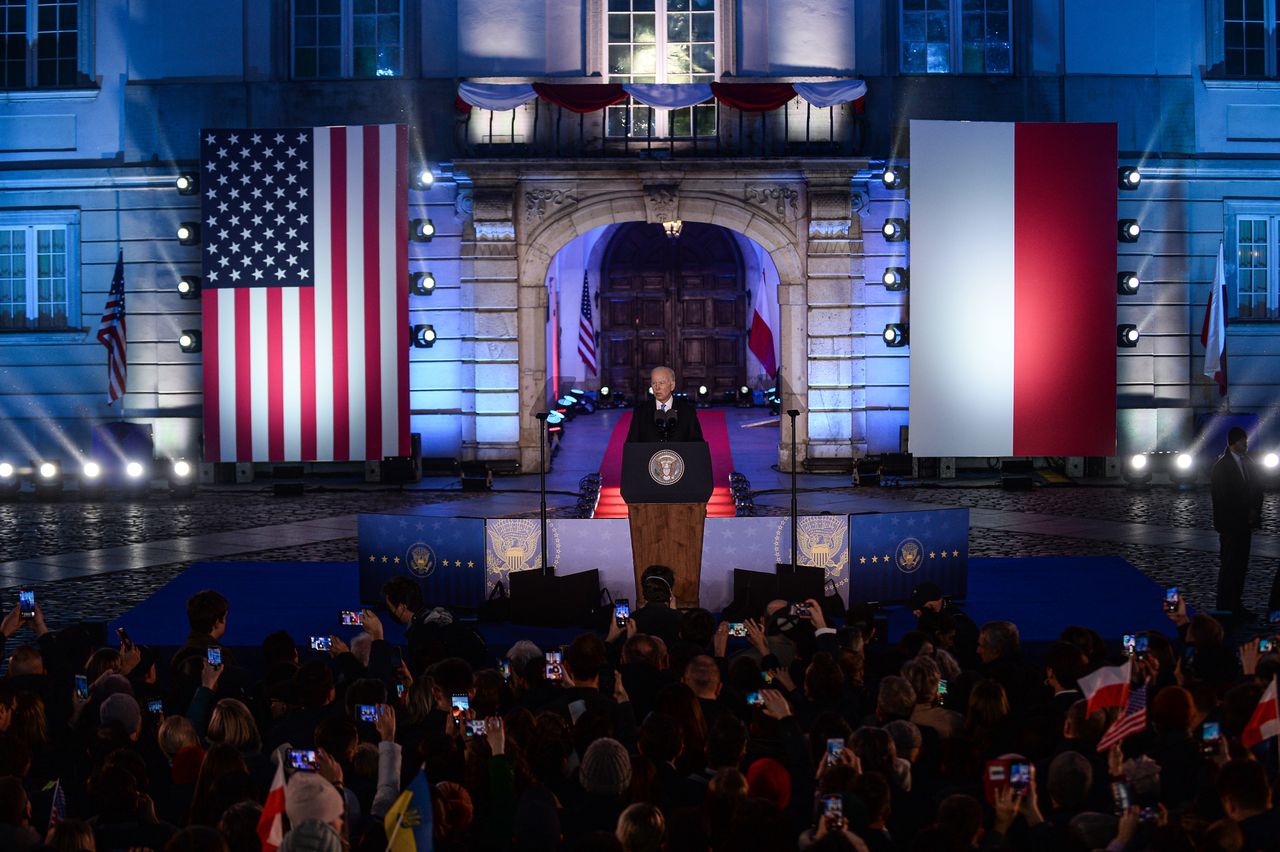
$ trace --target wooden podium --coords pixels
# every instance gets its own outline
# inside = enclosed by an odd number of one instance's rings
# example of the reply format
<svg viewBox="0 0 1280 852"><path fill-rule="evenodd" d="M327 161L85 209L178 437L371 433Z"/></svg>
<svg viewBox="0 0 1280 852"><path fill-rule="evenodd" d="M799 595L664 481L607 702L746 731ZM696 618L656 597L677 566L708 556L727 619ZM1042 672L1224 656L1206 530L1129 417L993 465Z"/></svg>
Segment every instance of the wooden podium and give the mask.
<svg viewBox="0 0 1280 852"><path fill-rule="evenodd" d="M706 506L714 487L709 449L705 442L676 443L630 443L625 445L621 481L621 493L628 506L637 606L642 605L640 577L649 565L662 564L672 568L676 579L673 594L679 607L695 607L699 605L701 562Z"/></svg>

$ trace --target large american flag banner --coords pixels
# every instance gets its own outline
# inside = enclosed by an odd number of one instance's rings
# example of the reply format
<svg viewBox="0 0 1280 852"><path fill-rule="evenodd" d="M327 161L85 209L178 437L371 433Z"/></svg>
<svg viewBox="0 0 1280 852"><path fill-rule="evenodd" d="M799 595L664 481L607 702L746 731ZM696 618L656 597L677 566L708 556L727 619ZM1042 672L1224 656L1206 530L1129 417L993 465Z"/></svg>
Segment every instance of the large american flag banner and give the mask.
<svg viewBox="0 0 1280 852"><path fill-rule="evenodd" d="M108 406L123 397L127 389L127 337L123 256L121 251L118 256L109 293L107 298L96 338L107 348L108 364Z"/></svg>
<svg viewBox="0 0 1280 852"><path fill-rule="evenodd" d="M367 460L409 453L407 257L407 128L399 125L201 131L205 459L213 462Z"/></svg>

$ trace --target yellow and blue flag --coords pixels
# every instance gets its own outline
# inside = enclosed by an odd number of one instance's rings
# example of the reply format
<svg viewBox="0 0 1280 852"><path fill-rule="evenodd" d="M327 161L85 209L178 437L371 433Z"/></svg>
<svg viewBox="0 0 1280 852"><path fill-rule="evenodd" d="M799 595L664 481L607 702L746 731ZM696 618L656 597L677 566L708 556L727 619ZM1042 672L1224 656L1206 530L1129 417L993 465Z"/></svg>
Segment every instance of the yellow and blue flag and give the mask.
<svg viewBox="0 0 1280 852"><path fill-rule="evenodd" d="M408 787L402 792L384 818L384 826L388 839L387 852L434 852L433 810L430 786L425 775L425 771L420 771Z"/></svg>

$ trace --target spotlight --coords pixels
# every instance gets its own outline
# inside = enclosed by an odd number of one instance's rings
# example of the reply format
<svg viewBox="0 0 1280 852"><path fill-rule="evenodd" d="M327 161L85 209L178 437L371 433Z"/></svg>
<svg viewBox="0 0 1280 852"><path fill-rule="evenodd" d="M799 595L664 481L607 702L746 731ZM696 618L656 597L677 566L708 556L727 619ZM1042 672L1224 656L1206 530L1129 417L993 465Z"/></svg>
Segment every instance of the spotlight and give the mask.
<svg viewBox="0 0 1280 852"><path fill-rule="evenodd" d="M909 276L908 271L905 267L889 267L884 270L882 281L887 291L902 291L907 289Z"/></svg>
<svg viewBox="0 0 1280 852"><path fill-rule="evenodd" d="M1140 280L1136 274L1132 272L1119 272L1117 279L1117 292L1121 295L1133 295L1137 293L1140 287Z"/></svg>
<svg viewBox="0 0 1280 852"><path fill-rule="evenodd" d="M437 336L433 326L429 324L417 324L412 327L411 336L412 344L414 348L431 348L435 343Z"/></svg>
<svg viewBox="0 0 1280 852"><path fill-rule="evenodd" d="M699 396L705 396L708 392L708 388L704 385L699 385L698 392Z"/></svg>
<svg viewBox="0 0 1280 852"><path fill-rule="evenodd" d="M201 331L192 329L184 329L181 333L178 339L178 343L182 351L188 353L199 353L201 350Z"/></svg>
<svg viewBox="0 0 1280 852"><path fill-rule="evenodd" d="M144 466L140 462L136 461L128 461L125 466L125 472L127 477L132 480L136 480L142 477L145 472Z"/></svg>
<svg viewBox="0 0 1280 852"><path fill-rule="evenodd" d="M433 223L430 219L413 219L410 223L410 229L409 234L411 239L416 242L430 242L435 233L435 227Z"/></svg>
<svg viewBox="0 0 1280 852"><path fill-rule="evenodd" d="M907 239L908 231L907 221L902 218L891 218L886 219L882 227L882 233L885 239L889 242L899 242Z"/></svg>
<svg viewBox="0 0 1280 852"><path fill-rule="evenodd" d="M78 491L81 496L87 498L100 497L106 488L106 484L102 475L102 468L96 461L86 460L81 467L78 487Z"/></svg>
<svg viewBox="0 0 1280 852"><path fill-rule="evenodd" d="M882 175L882 180L886 189L892 190L905 189L908 184L908 169L900 166L887 166Z"/></svg>
<svg viewBox="0 0 1280 852"><path fill-rule="evenodd" d="M188 275L180 276L177 286L177 291L182 299L187 300L193 300L200 298L201 286L201 280L200 276Z"/></svg>
<svg viewBox="0 0 1280 852"><path fill-rule="evenodd" d="M908 331L909 327L907 323L893 323L885 326L882 336L887 347L895 348L907 346L909 338Z"/></svg>
<svg viewBox="0 0 1280 852"><path fill-rule="evenodd" d="M17 495L21 487L21 480L12 464L8 462L0 462L0 496L12 496Z"/></svg>
<svg viewBox="0 0 1280 852"><path fill-rule="evenodd" d="M195 492L196 483L193 475L194 471L191 464L185 460L179 459L172 463L168 480L170 493L174 496L191 496Z"/></svg>
<svg viewBox="0 0 1280 852"><path fill-rule="evenodd" d="M1136 326L1132 324L1122 324L1117 327L1117 342L1120 347L1127 348L1132 348L1137 346L1140 338L1140 333Z"/></svg>
<svg viewBox="0 0 1280 852"><path fill-rule="evenodd" d="M661 223L665 234L669 239L675 240L679 238L682 232L683 224L681 220L669 220Z"/></svg>
<svg viewBox="0 0 1280 852"><path fill-rule="evenodd" d="M752 407L753 402L751 390L748 386L743 385L738 388L737 398L736 402L738 408L748 408Z"/></svg>
<svg viewBox="0 0 1280 852"><path fill-rule="evenodd" d="M610 394L610 390L608 386L602 386L599 392L601 397L606 397Z"/></svg>
<svg viewBox="0 0 1280 852"><path fill-rule="evenodd" d="M1169 469L1169 475L1172 482L1181 488L1188 488L1194 486L1198 473L1193 455L1186 452L1180 452L1174 456L1172 465Z"/></svg>
<svg viewBox="0 0 1280 852"><path fill-rule="evenodd" d="M199 243L199 238L200 228L198 223L190 222L184 222L179 225L176 233L178 241L182 245L195 245Z"/></svg>
<svg viewBox="0 0 1280 852"><path fill-rule="evenodd" d="M1137 242L1141 232L1141 228L1137 220L1133 219L1124 219L1119 221L1119 239L1121 242L1132 243Z"/></svg>
<svg viewBox="0 0 1280 852"><path fill-rule="evenodd" d="M52 498L60 496L63 488L63 482L59 465L54 462L45 460L36 465L37 476L34 481L34 485L37 496Z"/></svg>
<svg viewBox="0 0 1280 852"><path fill-rule="evenodd" d="M1132 167L1124 167L1119 169L1119 188L1125 190L1134 190L1138 188L1142 179L1139 168L1130 166Z"/></svg>
<svg viewBox="0 0 1280 852"><path fill-rule="evenodd" d="M197 175L192 173L179 174L175 182L175 187L180 195L188 196L196 194L199 188Z"/></svg>
<svg viewBox="0 0 1280 852"><path fill-rule="evenodd" d="M1144 486L1150 482L1152 474L1150 464L1146 454L1135 454L1130 457L1123 470L1123 477L1130 486Z"/></svg>
<svg viewBox="0 0 1280 852"><path fill-rule="evenodd" d="M434 183L434 173L429 165L423 167L415 174L413 183L415 188L420 189L429 189Z"/></svg>
<svg viewBox="0 0 1280 852"><path fill-rule="evenodd" d="M739 395L750 395L750 388L744 385L739 388Z"/></svg>
<svg viewBox="0 0 1280 852"><path fill-rule="evenodd" d="M1274 469L1280 466L1280 455L1274 452L1269 452L1264 455L1263 460L1263 466L1269 469ZM0 474L2 474L3 465L0 465Z"/></svg>
<svg viewBox="0 0 1280 852"><path fill-rule="evenodd" d="M413 272L410 277L410 292L414 295L425 296L431 295L434 291L436 284L436 280L431 272Z"/></svg>

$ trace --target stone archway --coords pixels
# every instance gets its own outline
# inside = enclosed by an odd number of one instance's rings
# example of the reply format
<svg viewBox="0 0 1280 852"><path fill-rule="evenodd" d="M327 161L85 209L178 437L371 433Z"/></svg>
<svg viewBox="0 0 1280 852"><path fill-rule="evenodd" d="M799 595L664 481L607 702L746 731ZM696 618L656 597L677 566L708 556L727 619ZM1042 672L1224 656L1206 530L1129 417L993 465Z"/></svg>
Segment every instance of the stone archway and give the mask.
<svg viewBox="0 0 1280 852"><path fill-rule="evenodd" d="M865 448L865 396L855 400L856 375L838 364L859 349L851 306L861 298L860 226L853 212L852 178L866 161L772 162L767 169L754 162L698 161L683 163L562 161L473 161L454 164L474 185L472 223L463 240L463 270L477 291L477 307L486 310L480 294L508 305L514 295L515 311L486 311L484 323L495 328L514 321L518 356L516 422L486 449L477 429L478 457L515 449L524 470L537 469L538 425L529 414L543 405L547 372L545 339L546 273L556 252L574 238L601 226L637 221L658 223L675 219L722 226L748 237L767 250L779 274L782 406L804 412L797 422L798 463L811 455L844 456L857 453L859 439ZM789 470L791 436L784 416L779 463ZM819 377L819 400L811 397L811 378ZM810 333L811 318L824 328L816 340ZM858 404L864 411L862 428L855 422Z"/></svg>

